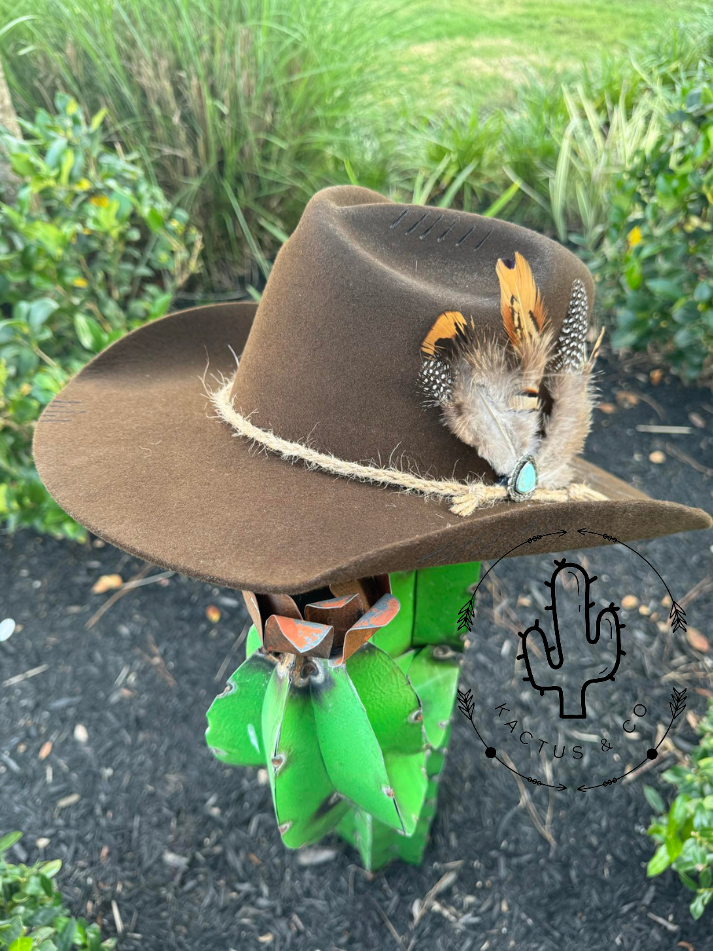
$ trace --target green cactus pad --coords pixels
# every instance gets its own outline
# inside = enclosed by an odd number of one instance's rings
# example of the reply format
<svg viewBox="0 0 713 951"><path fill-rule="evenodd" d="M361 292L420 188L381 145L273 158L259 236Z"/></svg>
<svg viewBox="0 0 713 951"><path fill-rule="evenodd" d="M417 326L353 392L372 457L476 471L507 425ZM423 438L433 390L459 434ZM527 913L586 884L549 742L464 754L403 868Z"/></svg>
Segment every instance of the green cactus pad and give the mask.
<svg viewBox="0 0 713 951"><path fill-rule="evenodd" d="M246 640L246 657L250 657L253 653L261 647L261 639L254 625L251 625Z"/></svg>
<svg viewBox="0 0 713 951"><path fill-rule="evenodd" d="M413 644L418 645L447 643L462 650L463 635L458 631L458 614L470 595L469 589L478 581L480 570L480 562L420 569L417 573L415 599L415 620Z"/></svg>
<svg viewBox="0 0 713 951"><path fill-rule="evenodd" d="M393 784L380 746L362 702L345 666L333 665L319 660L320 676L312 678L311 683L315 719L319 741L327 771L336 789L363 809L390 827L408 832L413 824L410 819L412 812L411 794L400 782L397 789ZM404 810L400 809L403 796Z"/></svg>
<svg viewBox="0 0 713 951"><path fill-rule="evenodd" d="M430 645L421 649L413 659L408 669L408 677L420 699L423 711L424 727L429 744L437 750L445 745L449 725L455 704L459 674L459 655L445 647L436 645Z"/></svg>
<svg viewBox="0 0 713 951"><path fill-rule="evenodd" d="M396 617L372 636L371 643L394 657L409 649L411 645L414 622L414 613L416 578L416 571L409 572L395 572L390 575L392 592L398 599L400 603L400 610Z"/></svg>
<svg viewBox="0 0 713 951"><path fill-rule="evenodd" d="M446 730L444 739L441 748L434 748L430 749L426 765L428 778L438 777L444 765L450 740L452 729L452 722Z"/></svg>
<svg viewBox="0 0 713 951"><path fill-rule="evenodd" d="M426 795L417 826L412 836L406 837L399 837L396 844L399 858L411 864L421 865L428 844L430 828L436 813L437 807L438 783L434 780L429 780Z"/></svg>
<svg viewBox="0 0 713 951"><path fill-rule="evenodd" d="M404 674L408 675L408 670L411 663L417 652L415 649L406 652L393 659L399 668Z"/></svg>
<svg viewBox="0 0 713 951"><path fill-rule="evenodd" d="M208 727L206 731L206 743L218 760L231 765L252 766L263 766L265 762L265 750L262 740L262 709L266 689L276 665L261 652L249 657L230 677L225 691L214 700L207 713Z"/></svg>
<svg viewBox="0 0 713 951"><path fill-rule="evenodd" d="M363 864L367 871L376 871L398 856L398 845L397 840L403 837L398 832L375 819L365 811L354 808L341 821L337 829L339 834L358 850Z"/></svg>
<svg viewBox="0 0 713 951"><path fill-rule="evenodd" d="M403 831L408 836L412 835L415 831L425 799L428 781L426 771L426 757L425 752L408 755L389 753L385 754L387 771L401 819Z"/></svg>
<svg viewBox="0 0 713 951"><path fill-rule="evenodd" d="M317 737L309 688L291 683L291 672L276 666L266 692L262 720L264 745L268 753L267 766L277 821L284 844L291 849L316 842L339 822L349 808L349 804L338 794L326 771Z"/></svg>
<svg viewBox="0 0 713 951"><path fill-rule="evenodd" d="M404 754L420 752L425 746L425 738L422 724L423 716L417 694L395 661L385 651L367 643L350 658L347 664L347 671L364 707L379 744L383 751L397 751Z"/></svg>

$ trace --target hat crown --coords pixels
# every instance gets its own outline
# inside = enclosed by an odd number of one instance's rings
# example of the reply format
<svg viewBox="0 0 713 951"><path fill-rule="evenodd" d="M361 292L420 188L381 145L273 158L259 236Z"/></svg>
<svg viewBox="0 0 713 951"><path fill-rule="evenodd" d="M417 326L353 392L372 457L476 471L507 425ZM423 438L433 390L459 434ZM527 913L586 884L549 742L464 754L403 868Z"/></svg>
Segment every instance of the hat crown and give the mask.
<svg viewBox="0 0 713 951"><path fill-rule="evenodd" d="M528 260L547 308L549 324L556 337L566 316L574 280L584 281L590 303L593 299L593 283L586 266L558 243L521 227L478 215L416 205L399 205L368 189L341 185L318 193L309 203L295 231L279 253L265 289L233 386L234 407L259 427L350 461L388 463L433 477L462 479L474 475L494 479L490 465L442 424L438 410L425 406L417 381L422 360L419 346L436 318L443 311L460 311L485 336L507 343L501 316L497 261L519 252Z"/></svg>

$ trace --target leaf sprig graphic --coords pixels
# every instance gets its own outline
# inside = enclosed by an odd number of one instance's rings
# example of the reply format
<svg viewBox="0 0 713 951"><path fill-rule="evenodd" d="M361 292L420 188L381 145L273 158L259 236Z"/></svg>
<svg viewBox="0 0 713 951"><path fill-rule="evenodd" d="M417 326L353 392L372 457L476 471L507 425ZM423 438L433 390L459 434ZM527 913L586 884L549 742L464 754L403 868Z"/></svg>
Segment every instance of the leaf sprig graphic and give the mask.
<svg viewBox="0 0 713 951"><path fill-rule="evenodd" d="M458 631L468 633L470 630L470 626L474 616L475 610L475 598L474 594L464 606L460 609L458 617Z"/></svg>
<svg viewBox="0 0 713 951"><path fill-rule="evenodd" d="M466 692L462 692L459 688L458 693L458 702L459 708L466 717L472 721L475 705L471 689Z"/></svg>
<svg viewBox="0 0 713 951"><path fill-rule="evenodd" d="M670 703L669 704L672 716L672 721L674 720L683 713L686 707L686 703L687 699L686 695L687 689L686 687L679 691L674 687L672 691Z"/></svg>
<svg viewBox="0 0 713 951"><path fill-rule="evenodd" d="M685 632L687 628L686 612L679 603L673 600L671 607L669 618L671 622L672 631L675 632L679 629L681 629Z"/></svg>

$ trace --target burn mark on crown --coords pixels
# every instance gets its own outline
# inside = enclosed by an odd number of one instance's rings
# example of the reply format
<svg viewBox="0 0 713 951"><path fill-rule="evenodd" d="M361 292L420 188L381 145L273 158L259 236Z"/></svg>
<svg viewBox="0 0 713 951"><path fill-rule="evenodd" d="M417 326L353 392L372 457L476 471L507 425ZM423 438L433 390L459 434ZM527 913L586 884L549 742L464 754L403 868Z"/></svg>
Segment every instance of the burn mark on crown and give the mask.
<svg viewBox="0 0 713 951"><path fill-rule="evenodd" d="M405 233L406 236L408 236L414 232L417 228L419 224L427 218L429 213L425 211L416 221Z"/></svg>
<svg viewBox="0 0 713 951"><path fill-rule="evenodd" d="M433 223L423 232L419 236L420 240L422 240L428 236L435 226L442 218L442 214L437 216Z"/></svg>

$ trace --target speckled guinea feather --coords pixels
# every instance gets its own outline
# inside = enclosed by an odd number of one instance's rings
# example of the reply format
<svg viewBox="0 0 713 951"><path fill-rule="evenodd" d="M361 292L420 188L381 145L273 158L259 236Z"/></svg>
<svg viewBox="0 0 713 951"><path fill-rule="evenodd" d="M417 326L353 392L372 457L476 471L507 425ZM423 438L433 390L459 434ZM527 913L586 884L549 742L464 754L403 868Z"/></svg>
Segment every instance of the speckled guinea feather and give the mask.
<svg viewBox="0 0 713 951"><path fill-rule="evenodd" d="M583 450L586 438L591 429L596 393L592 378L593 370L603 336L603 329L588 357L586 345L588 302L583 281L574 280L568 311L557 344L557 352L544 380L552 400L552 409L544 424L544 436L537 458L539 484L546 489L560 488L569 484L574 476L572 462Z"/></svg>

